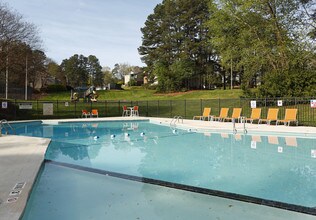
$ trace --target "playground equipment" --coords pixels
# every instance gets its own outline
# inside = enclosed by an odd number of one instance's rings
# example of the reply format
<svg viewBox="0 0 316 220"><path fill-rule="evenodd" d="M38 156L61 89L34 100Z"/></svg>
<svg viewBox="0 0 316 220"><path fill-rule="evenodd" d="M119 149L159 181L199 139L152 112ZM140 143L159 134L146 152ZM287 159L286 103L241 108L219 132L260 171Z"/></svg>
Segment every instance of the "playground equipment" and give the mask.
<svg viewBox="0 0 316 220"><path fill-rule="evenodd" d="M98 95L94 86L92 86L87 89L87 87L77 87L73 90L71 90L71 101L79 101L81 97L83 100L84 98L84 102L90 101L92 102L96 102L99 95Z"/></svg>
<svg viewBox="0 0 316 220"><path fill-rule="evenodd" d="M96 90L94 86L91 86L87 91L86 89L85 96L88 97L91 102L96 102L99 95L96 93Z"/></svg>

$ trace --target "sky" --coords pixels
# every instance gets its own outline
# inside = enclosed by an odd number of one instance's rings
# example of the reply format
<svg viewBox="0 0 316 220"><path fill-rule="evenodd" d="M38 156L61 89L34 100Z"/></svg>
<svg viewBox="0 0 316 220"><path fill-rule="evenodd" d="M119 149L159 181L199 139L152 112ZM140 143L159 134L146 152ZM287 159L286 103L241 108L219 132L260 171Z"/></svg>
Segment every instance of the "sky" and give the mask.
<svg viewBox="0 0 316 220"><path fill-rule="evenodd" d="M141 45L142 39L142 34L140 30L143 27L148 15L152 14L155 6L163 1L161 0L3 0L1 1L7 3L12 10L15 10L23 16L25 21L32 23L39 28L39 34L42 41L45 54L59 64L64 60L76 54L81 54L85 56L94 55L99 59L101 66L107 66L112 69L116 63L127 63L134 66L146 66L141 61L137 49Z"/></svg>

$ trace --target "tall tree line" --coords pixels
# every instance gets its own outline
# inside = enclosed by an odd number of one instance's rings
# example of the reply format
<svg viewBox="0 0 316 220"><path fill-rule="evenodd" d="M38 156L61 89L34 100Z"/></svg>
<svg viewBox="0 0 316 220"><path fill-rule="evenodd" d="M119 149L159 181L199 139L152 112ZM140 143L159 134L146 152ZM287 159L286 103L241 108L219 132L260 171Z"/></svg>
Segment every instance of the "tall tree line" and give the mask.
<svg viewBox="0 0 316 220"><path fill-rule="evenodd" d="M96 56L90 54L87 58L83 55L76 54L67 59L63 60L60 66L61 72L65 77L66 84L72 86L72 87L92 85L95 86L103 86L104 82L104 75L102 71L102 68Z"/></svg>
<svg viewBox="0 0 316 220"><path fill-rule="evenodd" d="M311 95L315 93L316 85L316 67L313 63L315 59L315 42L309 37L313 30L312 20L305 8L313 8L313 1L287 0L272 1L270 0L222 0L215 3L210 3L210 10L213 15L210 20L209 25L212 29L213 35L211 42L215 47L221 58L220 63L226 70L231 68L235 71L239 73L242 79L242 87L247 95L268 96L294 96ZM252 94L249 89L258 86L259 89L257 94Z"/></svg>
<svg viewBox="0 0 316 220"><path fill-rule="evenodd" d="M25 86L25 83L34 85L36 76L40 75L43 71L44 64L46 57L44 53L41 49L41 41L38 35L38 31L36 26L24 20L23 16L13 10L7 5L1 2L0 3L0 86L8 88L8 87ZM26 73L29 76L26 83Z"/></svg>
<svg viewBox="0 0 316 220"><path fill-rule="evenodd" d="M213 73L214 66L217 64L212 61L215 59L211 45L208 42L210 38L208 28L206 24L209 19L209 12L207 4L208 0L197 0L193 1L183 0L165 0L155 7L153 14L149 15L144 28L141 29L143 36L143 42L139 49L139 53L143 55L142 59L147 65L147 71L159 79L158 89L161 91L176 91L185 88L195 87L201 84L196 82L201 80L203 76Z"/></svg>
<svg viewBox="0 0 316 220"><path fill-rule="evenodd" d="M291 96L310 95L314 93L316 88L315 43L315 1L309 0L220 0L216 1L204 0L164 0L161 4L157 5L152 14L148 16L145 27L141 29L143 36L143 41L138 50L148 67L147 71L154 77L158 78L159 84L158 89L162 91L180 90L184 88L193 88L197 80L199 85L218 82L218 77L222 77L220 81L224 84L230 80L229 74L241 83L246 95L269 96ZM251 93L253 87L258 87L257 93Z"/></svg>

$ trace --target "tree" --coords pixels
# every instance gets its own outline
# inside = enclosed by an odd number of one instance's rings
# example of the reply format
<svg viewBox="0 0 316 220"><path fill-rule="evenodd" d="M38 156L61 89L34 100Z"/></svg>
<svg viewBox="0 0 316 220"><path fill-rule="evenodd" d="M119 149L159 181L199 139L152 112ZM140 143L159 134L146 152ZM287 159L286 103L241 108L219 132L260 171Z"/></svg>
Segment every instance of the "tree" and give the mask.
<svg viewBox="0 0 316 220"><path fill-rule="evenodd" d="M121 80L123 80L125 75L129 74L132 70L132 66L131 66L127 63L118 63L120 64L115 64L113 69L112 72L113 76L118 79Z"/></svg>
<svg viewBox="0 0 316 220"><path fill-rule="evenodd" d="M215 47L220 57L221 64L225 69L240 73L242 80L242 87L247 95L250 88L261 84L259 91L261 96L272 96L299 95L299 93L287 92L292 89L289 84L285 82L289 79L297 78L302 69L310 68L310 58L313 54L305 33L306 25L304 21L306 17L306 13L302 10L302 3L298 0L282 0L278 1L262 0L222 0L210 5L212 16L208 27L213 29L213 33L212 43ZM303 62L307 67L302 66Z"/></svg>
<svg viewBox="0 0 316 220"><path fill-rule="evenodd" d="M43 79L40 81L45 81L46 77L47 79L46 64L46 57L45 53L39 50L33 50L31 54L30 53L26 59L29 59L28 64L28 78L30 83L34 86L36 82L36 80L41 79Z"/></svg>
<svg viewBox="0 0 316 220"><path fill-rule="evenodd" d="M55 77L57 81L59 81L61 84L66 86L66 78L62 71L61 66L59 65L54 61L48 58L46 66L46 70L48 74L49 75Z"/></svg>
<svg viewBox="0 0 316 220"><path fill-rule="evenodd" d="M4 46L13 42L22 42L28 45L33 49L39 49L41 46L41 41L39 37L37 28L34 24L24 21L23 16L16 12L11 10L7 5L0 2L0 42L2 47L5 48Z"/></svg>
<svg viewBox="0 0 316 220"><path fill-rule="evenodd" d="M185 87L190 88L196 86L196 81L200 81L201 76L211 74L209 71L214 63L213 55L211 46L208 42L210 38L209 31L205 24L209 18L209 12L206 0L165 0L154 8L154 13L148 16L144 26L141 30L143 34L142 44L139 48L139 53L143 56L142 59L148 66L147 72L157 74L159 84L158 89L165 91L176 90L180 90ZM176 75L180 72L175 69L191 72L181 73L179 82ZM170 86L161 86L166 84Z"/></svg>
<svg viewBox="0 0 316 220"><path fill-rule="evenodd" d="M102 68L99 62L99 61L96 56L92 55L91 54L88 58L88 67L87 65L89 75L90 77L90 85L99 86L103 86L104 84L104 76L102 72Z"/></svg>
<svg viewBox="0 0 316 220"><path fill-rule="evenodd" d="M304 28L300 30L308 33L307 36L314 40L316 40L316 2L312 0L301 0L301 10L303 11L300 16L304 17L304 19L302 19L303 24L302 27L304 27Z"/></svg>
<svg viewBox="0 0 316 220"><path fill-rule="evenodd" d="M113 83L117 83L117 78L113 77L115 76L113 75L111 70L110 67L103 67L102 71L104 76L104 80L105 84Z"/></svg>
<svg viewBox="0 0 316 220"><path fill-rule="evenodd" d="M86 57L83 55L74 54L76 55L74 55L68 59L63 60L61 65L62 71L65 75L66 77L67 85L69 85L73 87L82 86L92 85L97 86L102 86L104 82L103 79L102 67L100 66L99 61L94 55L89 55L91 56Z"/></svg>
<svg viewBox="0 0 316 220"><path fill-rule="evenodd" d="M62 70L66 77L67 85L69 85L73 87L82 86L86 86L88 85L89 75L87 68L88 58L82 55L74 54L76 55L74 55L68 59L64 59L61 64L61 66Z"/></svg>
<svg viewBox="0 0 316 220"><path fill-rule="evenodd" d="M19 75L19 79L25 78L25 74L26 70L16 72L13 74L9 74L12 69L16 68L21 70L21 65L22 67L24 63L24 68L26 68L28 54L32 51L32 55L34 51L40 51L41 43L36 26L30 23L24 21L23 16L14 11L11 10L7 5L0 2L0 67L0 71L5 76L0 78L5 79L6 89L6 98L8 98L8 89L9 81L14 81L10 78Z"/></svg>

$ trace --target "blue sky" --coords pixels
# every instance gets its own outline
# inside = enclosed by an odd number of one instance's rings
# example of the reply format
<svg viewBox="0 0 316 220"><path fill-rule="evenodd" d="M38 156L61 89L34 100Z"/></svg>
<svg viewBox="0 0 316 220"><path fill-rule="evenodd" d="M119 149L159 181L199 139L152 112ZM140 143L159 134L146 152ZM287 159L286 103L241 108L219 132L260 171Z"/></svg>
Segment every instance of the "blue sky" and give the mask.
<svg viewBox="0 0 316 220"><path fill-rule="evenodd" d="M62 60L70 57L75 54L83 54L84 56L95 55L99 60L101 65L113 68L115 63L126 63L133 65L144 66L140 59L137 49L141 44L141 33L140 28L143 27L148 15L152 13L155 6L163 1L161 0L3 0L13 9L22 14L25 20L34 24L39 28L44 50L47 56L60 64Z"/></svg>

